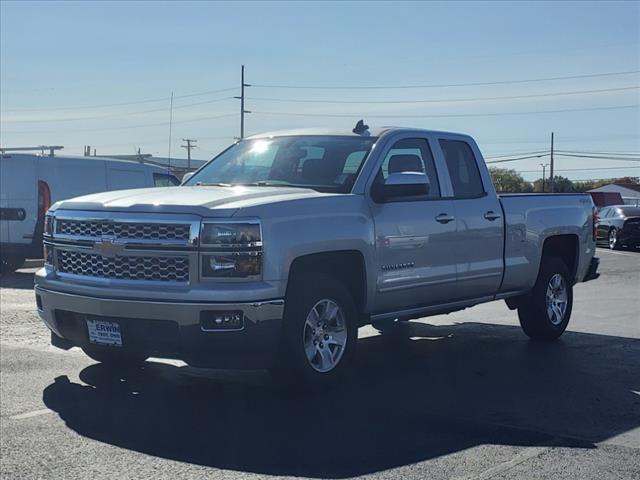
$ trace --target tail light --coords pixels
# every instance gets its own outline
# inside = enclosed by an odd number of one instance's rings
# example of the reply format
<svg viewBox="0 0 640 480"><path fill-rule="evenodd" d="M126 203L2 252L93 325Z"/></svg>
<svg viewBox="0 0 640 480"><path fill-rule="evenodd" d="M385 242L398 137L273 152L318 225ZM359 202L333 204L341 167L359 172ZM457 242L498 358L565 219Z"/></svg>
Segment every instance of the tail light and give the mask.
<svg viewBox="0 0 640 480"><path fill-rule="evenodd" d="M38 220L44 221L45 214L51 205L51 195L49 187L47 183L43 181L38 181Z"/></svg>
<svg viewBox="0 0 640 480"><path fill-rule="evenodd" d="M592 238L595 242L597 238L597 231L599 218L598 215L598 211L595 205L592 209Z"/></svg>

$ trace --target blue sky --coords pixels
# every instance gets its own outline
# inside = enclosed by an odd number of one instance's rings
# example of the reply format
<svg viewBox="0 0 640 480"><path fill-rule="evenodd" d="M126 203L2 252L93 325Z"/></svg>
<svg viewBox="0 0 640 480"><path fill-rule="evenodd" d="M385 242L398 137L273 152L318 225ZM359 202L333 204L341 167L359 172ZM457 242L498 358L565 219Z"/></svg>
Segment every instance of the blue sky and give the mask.
<svg viewBox="0 0 640 480"><path fill-rule="evenodd" d="M181 138L199 139L195 157L209 159L239 134L238 100L227 98L238 94L240 64L246 64L246 82L256 85L335 86L402 86L483 83L640 71L640 2L387 3L383 2L323 3L89 2L4 2L0 3L0 55L1 145L62 144L68 154L82 154L83 145L94 145L100 154L132 153L136 147L159 156L168 155L169 96L174 91L172 156L185 156ZM556 148L565 151L612 152L640 152L640 73L532 82L404 89L333 89L248 87L246 133L285 128L318 126L351 127L362 116L369 125L398 125L467 132L475 136L487 157L547 150L551 131L556 132ZM557 156L558 172L574 179L640 174L640 162ZM501 164L524 172L525 178L538 178L542 158Z"/></svg>

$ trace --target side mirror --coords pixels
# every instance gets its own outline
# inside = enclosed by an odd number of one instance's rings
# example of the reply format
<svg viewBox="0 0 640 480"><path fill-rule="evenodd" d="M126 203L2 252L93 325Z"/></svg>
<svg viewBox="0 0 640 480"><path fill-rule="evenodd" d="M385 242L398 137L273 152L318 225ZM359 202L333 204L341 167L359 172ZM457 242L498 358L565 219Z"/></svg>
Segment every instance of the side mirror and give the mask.
<svg viewBox="0 0 640 480"><path fill-rule="evenodd" d="M194 174L194 172L188 172L187 174L186 172L182 178L181 186L182 185L184 185Z"/></svg>
<svg viewBox="0 0 640 480"><path fill-rule="evenodd" d="M375 201L384 202L392 198L417 196L422 195L426 195L429 193L430 185L427 175L421 172L402 172L390 174L383 184L376 186L373 191Z"/></svg>

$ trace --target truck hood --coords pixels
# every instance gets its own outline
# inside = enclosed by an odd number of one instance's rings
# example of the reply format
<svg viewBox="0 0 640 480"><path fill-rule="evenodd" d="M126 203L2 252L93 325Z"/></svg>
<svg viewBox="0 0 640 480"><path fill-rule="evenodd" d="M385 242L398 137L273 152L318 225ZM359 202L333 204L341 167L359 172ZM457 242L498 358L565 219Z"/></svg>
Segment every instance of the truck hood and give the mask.
<svg viewBox="0 0 640 480"><path fill-rule="evenodd" d="M239 209L253 206L312 197L330 196L335 194L320 193L312 189L285 187L243 186L228 187L212 186L181 186L177 187L151 188L115 191L93 194L62 201L55 204L51 210L121 211L147 213L174 213L221 216L232 217Z"/></svg>

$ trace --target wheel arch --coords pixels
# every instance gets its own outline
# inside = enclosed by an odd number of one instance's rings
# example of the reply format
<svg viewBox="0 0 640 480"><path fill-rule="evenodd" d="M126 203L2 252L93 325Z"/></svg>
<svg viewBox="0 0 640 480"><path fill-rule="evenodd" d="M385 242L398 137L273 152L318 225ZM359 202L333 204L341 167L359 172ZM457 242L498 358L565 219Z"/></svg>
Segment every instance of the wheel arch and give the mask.
<svg viewBox="0 0 640 480"><path fill-rule="evenodd" d="M367 302L367 274L364 254L358 250L338 250L301 255L293 260L290 267L287 282L287 295L295 283L297 277L318 274L328 275L340 279L344 284L354 299L362 324Z"/></svg>
<svg viewBox="0 0 640 480"><path fill-rule="evenodd" d="M575 284L579 261L579 237L575 234L563 234L548 237L544 240L540 264L538 268L538 273L546 258L550 257L554 257L558 258L564 262Z"/></svg>

